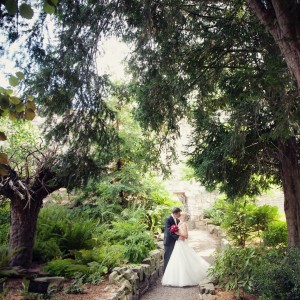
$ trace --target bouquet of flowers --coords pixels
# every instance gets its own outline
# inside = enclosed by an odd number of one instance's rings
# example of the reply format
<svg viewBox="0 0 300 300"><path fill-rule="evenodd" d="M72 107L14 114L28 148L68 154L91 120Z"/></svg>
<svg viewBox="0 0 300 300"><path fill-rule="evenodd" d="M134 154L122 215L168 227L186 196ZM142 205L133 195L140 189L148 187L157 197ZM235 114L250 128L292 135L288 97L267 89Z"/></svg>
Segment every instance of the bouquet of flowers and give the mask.
<svg viewBox="0 0 300 300"><path fill-rule="evenodd" d="M177 225L172 225L170 228L171 232L175 233L178 232L179 229Z"/></svg>

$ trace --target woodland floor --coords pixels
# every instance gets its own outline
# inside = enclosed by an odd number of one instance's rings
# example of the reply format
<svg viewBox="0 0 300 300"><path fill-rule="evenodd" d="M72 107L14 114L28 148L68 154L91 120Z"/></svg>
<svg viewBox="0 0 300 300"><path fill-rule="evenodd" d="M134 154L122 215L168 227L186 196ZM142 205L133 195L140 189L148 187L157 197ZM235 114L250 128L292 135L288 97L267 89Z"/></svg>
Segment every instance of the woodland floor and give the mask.
<svg viewBox="0 0 300 300"><path fill-rule="evenodd" d="M152 286L150 290L146 294L141 297L141 300L163 300L167 299L178 300L195 300L199 299L199 288L197 287L179 288L165 287L161 285L160 280L158 280L157 284ZM61 292L52 297L53 300L104 300L109 298L109 297L117 287L113 285L108 284L108 277L107 275L99 285L89 285L85 286L85 293L80 295L68 294ZM219 247L219 240L211 235L207 231L201 230L193 230L189 232L189 243L199 255L210 263L213 261L212 256L213 252ZM15 279L7 282L6 285L8 294L2 299L7 300L14 300L37 299L32 295L24 294L24 289L22 285L22 279ZM234 293L222 291L217 289L217 300L236 300ZM256 300L257 298L248 295L244 300ZM68 282L64 284L67 286Z"/></svg>

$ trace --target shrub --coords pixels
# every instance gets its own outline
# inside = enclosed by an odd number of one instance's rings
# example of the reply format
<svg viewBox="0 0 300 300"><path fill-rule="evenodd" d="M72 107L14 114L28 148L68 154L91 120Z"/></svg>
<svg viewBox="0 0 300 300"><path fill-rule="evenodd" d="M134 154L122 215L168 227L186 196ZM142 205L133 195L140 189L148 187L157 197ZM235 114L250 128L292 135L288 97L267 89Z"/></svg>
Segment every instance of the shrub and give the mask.
<svg viewBox="0 0 300 300"><path fill-rule="evenodd" d="M0 268L6 267L9 263L10 260L12 256L12 254L9 250L9 247L6 245L1 245L0 248Z"/></svg>
<svg viewBox="0 0 300 300"><path fill-rule="evenodd" d="M59 245L61 250L67 255L70 251L74 250L85 249L91 249L94 243L92 237L96 226L95 222L91 220L87 220L77 219L72 222L68 222L65 224L64 231L63 235L59 241Z"/></svg>
<svg viewBox="0 0 300 300"><path fill-rule="evenodd" d="M245 201L236 200L233 204L228 204L224 217L224 221L221 225L226 231L229 238L233 241L235 245L240 246L245 246L246 242L251 239L255 237L260 237L262 232L268 228L268 224L273 221L279 218L278 208L273 206L268 205L258 206L253 203L249 203Z"/></svg>
<svg viewBox="0 0 300 300"><path fill-rule="evenodd" d="M218 198L214 203L211 208L205 210L204 213L204 217L210 219L212 223L219 226L220 225L224 222L225 218L225 214L228 203L224 198Z"/></svg>
<svg viewBox="0 0 300 300"><path fill-rule="evenodd" d="M219 251L216 256L214 262L212 266L209 270L209 275L213 277L216 282L227 290L236 290L238 294L243 293L243 291L251 290L253 283L253 267L258 263L258 259L260 251L260 249L254 248L239 248L227 246L224 251Z"/></svg>
<svg viewBox="0 0 300 300"><path fill-rule="evenodd" d="M9 243L8 242L9 233L10 219L9 205L6 201L6 203L0 205L0 245L5 244Z"/></svg>
<svg viewBox="0 0 300 300"><path fill-rule="evenodd" d="M96 262L108 270L113 268L123 263L124 263L125 259L124 255L125 247L124 245L118 244L111 245L107 243L101 247L89 250L85 249L81 250L75 252L75 260L81 264L85 265Z"/></svg>
<svg viewBox="0 0 300 300"><path fill-rule="evenodd" d="M99 261L102 265L107 267L110 270L117 266L118 266L124 263L126 259L124 254L125 250L125 246L120 244L116 244L112 245L107 244L100 248L99 253Z"/></svg>
<svg viewBox="0 0 300 300"><path fill-rule="evenodd" d="M38 219L36 242L34 249L34 259L45 261L49 261L51 259L59 257L73 257L72 253L74 250L85 249L90 249L94 246L95 242L93 239L93 235L97 225L97 224L94 220L86 219L79 217L74 217L70 209L56 205L47 205L42 209Z"/></svg>
<svg viewBox="0 0 300 300"><path fill-rule="evenodd" d="M147 210L147 213L150 219L150 224L149 229L154 233L162 233L164 226L164 221L167 216L170 215L170 207L168 206L163 206L159 205L155 207L155 208Z"/></svg>
<svg viewBox="0 0 300 300"><path fill-rule="evenodd" d="M255 204L249 203L242 203L238 200L228 206L225 219L221 226L225 229L228 237L233 241L235 245L240 246L245 246L246 241L250 238L252 233L251 224L251 218L248 217L251 215L255 209Z"/></svg>
<svg viewBox="0 0 300 300"><path fill-rule="evenodd" d="M73 279L71 283L68 287L64 289L64 292L67 294L84 294L85 292L84 285L83 283L84 277L80 276L80 274L76 274L75 278Z"/></svg>
<svg viewBox="0 0 300 300"><path fill-rule="evenodd" d="M39 240L36 241L34 246L33 253L33 259L37 261L50 261L51 259L58 258L62 256L62 253L56 240L57 239L52 238L50 239L45 241Z"/></svg>
<svg viewBox="0 0 300 300"><path fill-rule="evenodd" d="M64 276L68 278L74 278L76 274L87 275L89 274L89 270L88 266L80 264L74 260L72 259L56 259L58 260L53 260L48 263L45 267L45 271L49 273L50 275L59 276Z"/></svg>
<svg viewBox="0 0 300 300"><path fill-rule="evenodd" d="M263 233L262 237L265 245L268 246L274 247L280 245L287 246L288 234L286 221L282 221L278 220L279 221L274 221L270 223L269 223L267 228Z"/></svg>
<svg viewBox="0 0 300 300"><path fill-rule="evenodd" d="M266 230L271 222L279 218L279 216L278 207L274 206L267 205L257 206L255 205L254 209L250 211L248 218L250 219L249 224L252 230L257 232L259 237L260 232L261 232Z"/></svg>
<svg viewBox="0 0 300 300"><path fill-rule="evenodd" d="M261 264L255 265L253 273L253 292L260 295L260 299L276 299L280 300L291 299L300 299L300 251L296 248L287 248L285 252L280 249L274 249L269 252L264 254L261 258Z"/></svg>
<svg viewBox="0 0 300 300"><path fill-rule="evenodd" d="M125 256L128 260L129 262L134 263L140 263L143 259L147 257L150 251L156 248L156 245L152 237L144 232L134 235L128 236L125 240Z"/></svg>

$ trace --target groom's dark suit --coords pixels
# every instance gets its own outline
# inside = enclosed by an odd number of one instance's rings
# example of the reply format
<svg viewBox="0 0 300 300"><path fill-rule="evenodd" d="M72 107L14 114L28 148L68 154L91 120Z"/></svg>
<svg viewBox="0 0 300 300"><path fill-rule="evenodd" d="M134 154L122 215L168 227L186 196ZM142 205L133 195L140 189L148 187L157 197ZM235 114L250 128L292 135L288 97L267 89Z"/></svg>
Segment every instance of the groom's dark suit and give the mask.
<svg viewBox="0 0 300 300"><path fill-rule="evenodd" d="M170 229L172 225L176 225L175 221L172 215L171 216L165 219L164 238L164 272L165 270L170 258L175 245L176 240L178 240L179 236L172 232L171 231Z"/></svg>

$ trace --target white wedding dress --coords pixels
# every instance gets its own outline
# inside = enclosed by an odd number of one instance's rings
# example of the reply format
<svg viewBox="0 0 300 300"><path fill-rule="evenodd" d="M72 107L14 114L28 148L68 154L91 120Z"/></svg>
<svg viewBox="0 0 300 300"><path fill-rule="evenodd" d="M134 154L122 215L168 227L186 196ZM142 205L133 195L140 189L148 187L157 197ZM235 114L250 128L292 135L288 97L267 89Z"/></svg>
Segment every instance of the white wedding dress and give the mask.
<svg viewBox="0 0 300 300"><path fill-rule="evenodd" d="M180 240L178 239L175 244L173 251L163 276L162 281L162 285L181 287L188 286L194 286L199 284L199 282L207 276L207 270L210 265L196 253L194 249L189 246L187 240ZM179 224L179 232L182 230Z"/></svg>

